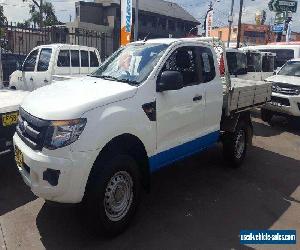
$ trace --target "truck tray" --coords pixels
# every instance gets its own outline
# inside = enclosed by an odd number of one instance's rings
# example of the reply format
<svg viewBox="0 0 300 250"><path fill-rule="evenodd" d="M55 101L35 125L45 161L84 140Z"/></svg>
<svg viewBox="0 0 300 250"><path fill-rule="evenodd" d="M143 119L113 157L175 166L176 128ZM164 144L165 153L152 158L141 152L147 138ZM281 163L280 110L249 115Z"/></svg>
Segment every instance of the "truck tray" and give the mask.
<svg viewBox="0 0 300 250"><path fill-rule="evenodd" d="M259 81L247 80L236 78L231 78L231 90L227 96L227 101L229 101L229 112L238 111L249 109L255 107L260 106L271 100L272 88L272 84L268 82L263 81Z"/></svg>

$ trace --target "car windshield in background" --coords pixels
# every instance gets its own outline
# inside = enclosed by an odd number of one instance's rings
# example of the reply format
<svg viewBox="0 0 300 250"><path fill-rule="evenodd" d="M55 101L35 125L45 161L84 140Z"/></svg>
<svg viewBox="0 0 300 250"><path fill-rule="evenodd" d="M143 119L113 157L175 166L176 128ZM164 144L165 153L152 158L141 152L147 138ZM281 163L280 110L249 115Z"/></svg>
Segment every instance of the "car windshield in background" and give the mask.
<svg viewBox="0 0 300 250"><path fill-rule="evenodd" d="M261 54L258 53L248 52L247 55L248 72L261 72L262 68L262 65Z"/></svg>
<svg viewBox="0 0 300 250"><path fill-rule="evenodd" d="M109 80L113 80L128 83L133 85L137 85L144 81L149 75L165 51L169 46L165 44L132 44L120 49L109 58L101 65L99 69L94 72L91 76L105 79Z"/></svg>
<svg viewBox="0 0 300 250"><path fill-rule="evenodd" d="M235 75L233 74L240 75L247 74L247 59L245 54L243 53L227 52L226 55L228 64L228 68L231 75Z"/></svg>
<svg viewBox="0 0 300 250"><path fill-rule="evenodd" d="M294 50L290 49L259 49L260 51L265 52L271 52L276 54L275 63L275 68L281 67L288 61L294 58Z"/></svg>
<svg viewBox="0 0 300 250"><path fill-rule="evenodd" d="M289 61L291 62L287 62L282 68L279 72L278 75L295 76L300 77L300 61Z"/></svg>

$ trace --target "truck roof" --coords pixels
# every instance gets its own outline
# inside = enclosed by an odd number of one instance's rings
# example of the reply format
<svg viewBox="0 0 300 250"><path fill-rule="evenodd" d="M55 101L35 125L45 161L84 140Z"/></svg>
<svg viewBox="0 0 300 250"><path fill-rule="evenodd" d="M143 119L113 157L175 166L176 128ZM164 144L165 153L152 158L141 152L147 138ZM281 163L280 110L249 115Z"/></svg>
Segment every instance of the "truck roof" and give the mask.
<svg viewBox="0 0 300 250"><path fill-rule="evenodd" d="M40 48L51 48L55 49L60 48L66 46L76 49L80 48L82 49L86 49L91 48L95 49L96 48L92 47L77 45L66 44L60 43L55 43L57 44L53 44L43 45L37 46L33 49Z"/></svg>
<svg viewBox="0 0 300 250"><path fill-rule="evenodd" d="M157 39L150 39L146 41L142 41L134 42L135 43L147 43L145 44L157 43L169 45L173 43L188 42L195 42L207 45L208 43L202 41L197 38L159 38Z"/></svg>

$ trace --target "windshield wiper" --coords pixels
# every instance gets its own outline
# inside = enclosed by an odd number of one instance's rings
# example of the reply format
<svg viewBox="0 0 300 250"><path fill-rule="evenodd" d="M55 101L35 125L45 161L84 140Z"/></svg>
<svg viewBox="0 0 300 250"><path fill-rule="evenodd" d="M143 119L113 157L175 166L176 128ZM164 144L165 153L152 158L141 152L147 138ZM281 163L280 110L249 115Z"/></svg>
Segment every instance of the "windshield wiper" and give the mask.
<svg viewBox="0 0 300 250"><path fill-rule="evenodd" d="M116 81L130 84L131 85L137 85L140 84L136 81L131 80L127 79L120 79L112 76L104 75L93 75L92 77L100 78L103 79L111 81Z"/></svg>
<svg viewBox="0 0 300 250"><path fill-rule="evenodd" d="M137 85L140 83L138 82L133 80L125 79L119 79L116 81L127 83L130 85Z"/></svg>

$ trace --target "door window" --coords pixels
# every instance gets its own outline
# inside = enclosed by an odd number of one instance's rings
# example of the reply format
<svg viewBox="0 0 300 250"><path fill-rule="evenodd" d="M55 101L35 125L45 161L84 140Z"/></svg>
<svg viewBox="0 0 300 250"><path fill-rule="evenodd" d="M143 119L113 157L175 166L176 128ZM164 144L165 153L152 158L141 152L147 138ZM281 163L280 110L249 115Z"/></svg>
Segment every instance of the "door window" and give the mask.
<svg viewBox="0 0 300 250"><path fill-rule="evenodd" d="M59 53L57 64L58 67L70 67L70 54L69 50L61 50Z"/></svg>
<svg viewBox="0 0 300 250"><path fill-rule="evenodd" d="M89 64L88 51L81 51L81 67L89 67Z"/></svg>
<svg viewBox="0 0 300 250"><path fill-rule="evenodd" d="M199 82L199 77L197 64L196 59L196 51L194 47L183 47L178 49L168 58L168 59L163 69L163 71L177 71L181 73L183 77L184 86L192 85L200 83Z"/></svg>
<svg viewBox="0 0 300 250"><path fill-rule="evenodd" d="M36 60L37 62L38 49L33 51L28 55L28 56L25 61L24 64L23 70L27 72L33 72L35 70Z"/></svg>
<svg viewBox="0 0 300 250"><path fill-rule="evenodd" d="M37 69L37 71L47 71L49 66L50 61L52 52L52 49L48 48L44 48L46 49L42 49L40 53Z"/></svg>
<svg viewBox="0 0 300 250"><path fill-rule="evenodd" d="M94 51L90 51L90 67L99 67L99 63L96 53Z"/></svg>
<svg viewBox="0 0 300 250"><path fill-rule="evenodd" d="M79 51L77 50L71 50L71 63L72 67L80 67L79 58Z"/></svg>
<svg viewBox="0 0 300 250"><path fill-rule="evenodd" d="M209 82L211 81L215 78L216 74L215 68L213 55L211 49L204 47L198 47L197 51L198 50L201 68L200 75L202 84L203 83Z"/></svg>

